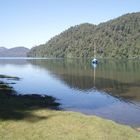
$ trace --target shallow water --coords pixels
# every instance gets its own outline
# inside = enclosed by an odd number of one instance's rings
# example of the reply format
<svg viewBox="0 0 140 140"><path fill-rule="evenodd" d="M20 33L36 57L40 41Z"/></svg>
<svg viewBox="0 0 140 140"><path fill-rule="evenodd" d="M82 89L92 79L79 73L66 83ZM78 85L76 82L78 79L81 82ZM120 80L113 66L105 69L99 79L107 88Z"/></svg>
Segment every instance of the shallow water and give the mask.
<svg viewBox="0 0 140 140"><path fill-rule="evenodd" d="M0 58L0 74L4 74L13 76L17 76L21 78L21 80L16 82L16 84L12 85L17 92L23 94L34 94L32 93L52 95L57 98L61 104L61 108L65 110L76 111L91 115L92 114L100 116L104 118L110 119L120 123L135 126L140 126L140 67L140 61L138 60L117 61L113 60L100 60L100 63L96 67L90 64L90 60L68 59L30 59L23 58L25 59L4 59Z"/></svg>

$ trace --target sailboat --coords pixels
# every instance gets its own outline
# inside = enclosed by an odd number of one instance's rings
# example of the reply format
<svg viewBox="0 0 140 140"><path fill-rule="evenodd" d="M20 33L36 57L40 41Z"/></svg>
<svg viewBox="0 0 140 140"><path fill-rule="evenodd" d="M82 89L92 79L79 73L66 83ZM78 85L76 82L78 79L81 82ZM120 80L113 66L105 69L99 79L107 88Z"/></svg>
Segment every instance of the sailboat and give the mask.
<svg viewBox="0 0 140 140"><path fill-rule="evenodd" d="M96 45L94 40L94 58L92 59L92 63L95 64L99 63L98 62L98 60L96 58Z"/></svg>
<svg viewBox="0 0 140 140"><path fill-rule="evenodd" d="M98 61L95 57L93 60L92 58L92 63L95 64L99 63L98 62Z"/></svg>

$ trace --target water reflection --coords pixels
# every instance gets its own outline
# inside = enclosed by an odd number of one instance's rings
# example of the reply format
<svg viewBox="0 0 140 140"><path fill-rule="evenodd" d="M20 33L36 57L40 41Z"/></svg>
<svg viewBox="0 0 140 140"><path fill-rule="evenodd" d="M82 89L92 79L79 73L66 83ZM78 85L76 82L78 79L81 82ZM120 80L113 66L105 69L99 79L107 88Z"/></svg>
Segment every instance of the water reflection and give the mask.
<svg viewBox="0 0 140 140"><path fill-rule="evenodd" d="M91 90L95 88L96 89L102 91L104 91L109 94L113 96L133 101L140 101L140 73L139 75L140 65L138 61L119 62L117 60L116 62L112 61L106 62L108 61L101 61L99 65L91 65L89 62L91 61L69 60L58 60L60 61L53 60L49 61L35 60L30 60L28 61L32 64L48 70L58 78L66 83L69 87L81 90Z"/></svg>
<svg viewBox="0 0 140 140"><path fill-rule="evenodd" d="M50 95L56 97L62 105L61 107L67 110L78 111L88 114L95 114L102 117L114 120L121 123L140 126L140 117L139 119L140 111L140 73L139 75L140 67L140 61L124 61L104 60L100 60L100 63L97 65L91 65L91 60L67 59L48 59L44 60L38 59L31 59L25 60L0 60L0 73L5 74L17 76L22 78L22 80L14 86L16 90L22 93L38 93Z"/></svg>

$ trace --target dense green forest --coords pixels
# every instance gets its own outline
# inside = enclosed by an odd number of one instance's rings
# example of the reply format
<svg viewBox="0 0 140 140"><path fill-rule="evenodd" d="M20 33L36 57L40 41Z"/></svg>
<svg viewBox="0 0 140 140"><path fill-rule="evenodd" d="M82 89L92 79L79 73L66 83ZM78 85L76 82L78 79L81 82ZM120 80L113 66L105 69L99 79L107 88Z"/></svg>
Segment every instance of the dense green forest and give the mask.
<svg viewBox="0 0 140 140"><path fill-rule="evenodd" d="M138 13L133 13L124 15L118 18L102 23L98 25L95 25L87 23L82 24L71 27L60 34L52 38L45 44L40 45L33 48L31 50L28 54L28 56L33 57L66 57L70 58L79 57L88 57L90 58L94 56L94 49L96 53L96 56L100 58L104 57L109 58L115 57L116 58L140 58L140 12L136 12Z"/></svg>

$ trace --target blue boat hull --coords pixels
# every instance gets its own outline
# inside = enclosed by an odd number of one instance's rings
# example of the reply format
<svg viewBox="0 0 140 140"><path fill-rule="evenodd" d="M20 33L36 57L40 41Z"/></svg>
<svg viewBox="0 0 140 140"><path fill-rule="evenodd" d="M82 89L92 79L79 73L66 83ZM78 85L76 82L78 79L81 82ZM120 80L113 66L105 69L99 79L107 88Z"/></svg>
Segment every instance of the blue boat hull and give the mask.
<svg viewBox="0 0 140 140"><path fill-rule="evenodd" d="M97 59L93 59L92 62L93 64L97 64L98 63Z"/></svg>

